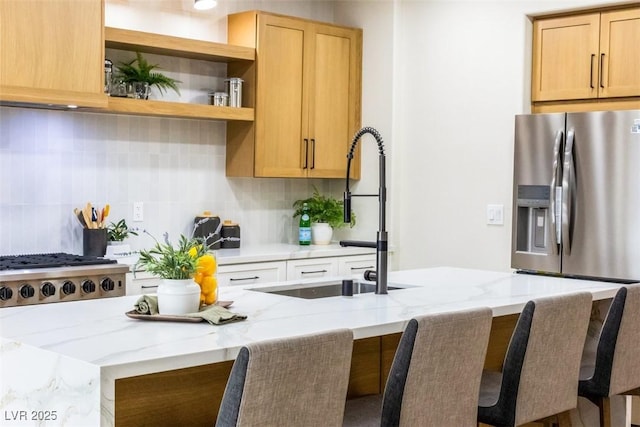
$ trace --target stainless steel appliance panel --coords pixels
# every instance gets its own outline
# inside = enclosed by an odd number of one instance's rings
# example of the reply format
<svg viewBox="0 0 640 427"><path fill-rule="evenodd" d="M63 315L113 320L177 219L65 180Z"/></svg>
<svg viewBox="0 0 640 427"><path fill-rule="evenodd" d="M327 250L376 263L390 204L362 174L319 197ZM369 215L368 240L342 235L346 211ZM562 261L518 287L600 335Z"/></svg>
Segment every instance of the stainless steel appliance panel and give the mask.
<svg viewBox="0 0 640 427"><path fill-rule="evenodd" d="M556 188L560 185L561 150L564 141L565 113L557 114L531 115L515 116L514 175L512 221L513 226L511 264L513 268L539 272L560 273L561 269L560 258L558 254L556 218L554 214L556 199Z"/></svg>
<svg viewBox="0 0 640 427"><path fill-rule="evenodd" d="M562 274L624 280L640 280L640 128L640 110L620 111L567 114L567 151L569 151L570 137L574 137L572 153L565 153L564 170L566 184L563 189L563 224L563 245Z"/></svg>

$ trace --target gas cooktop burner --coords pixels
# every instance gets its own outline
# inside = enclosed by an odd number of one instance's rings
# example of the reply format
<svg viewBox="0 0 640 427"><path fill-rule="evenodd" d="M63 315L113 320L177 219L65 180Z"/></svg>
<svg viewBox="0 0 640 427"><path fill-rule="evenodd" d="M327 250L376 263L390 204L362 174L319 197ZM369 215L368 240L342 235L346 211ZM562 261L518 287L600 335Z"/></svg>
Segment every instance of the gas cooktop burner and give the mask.
<svg viewBox="0 0 640 427"><path fill-rule="evenodd" d="M85 256L62 253L48 253L46 254L30 254L10 256L0 256L0 271L5 270L14 270L57 267L114 264L118 262L115 260L102 258L91 256Z"/></svg>

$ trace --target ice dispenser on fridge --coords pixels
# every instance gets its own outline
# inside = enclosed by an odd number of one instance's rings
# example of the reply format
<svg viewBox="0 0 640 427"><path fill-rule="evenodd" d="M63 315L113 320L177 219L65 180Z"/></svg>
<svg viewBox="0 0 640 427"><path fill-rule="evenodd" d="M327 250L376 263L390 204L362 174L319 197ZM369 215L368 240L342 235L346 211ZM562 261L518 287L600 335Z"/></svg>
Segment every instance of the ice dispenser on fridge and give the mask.
<svg viewBox="0 0 640 427"><path fill-rule="evenodd" d="M550 193L550 187L543 185L519 185L517 189L517 207L516 250L520 252L547 253L548 244L547 237L547 230L550 225L548 220Z"/></svg>

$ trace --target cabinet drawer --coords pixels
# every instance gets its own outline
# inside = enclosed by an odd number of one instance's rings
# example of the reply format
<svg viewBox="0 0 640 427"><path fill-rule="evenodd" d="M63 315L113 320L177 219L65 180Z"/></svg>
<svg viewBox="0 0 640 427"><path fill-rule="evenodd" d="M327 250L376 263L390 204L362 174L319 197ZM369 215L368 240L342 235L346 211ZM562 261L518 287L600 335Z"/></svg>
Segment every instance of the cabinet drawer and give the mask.
<svg viewBox="0 0 640 427"><path fill-rule="evenodd" d="M316 259L311 259L287 261L287 280L306 279L328 277L337 275L338 269L338 262L336 258L320 258Z"/></svg>
<svg viewBox="0 0 640 427"><path fill-rule="evenodd" d="M135 272L135 277L133 273L127 273L126 278L126 295L155 294L161 279L146 272Z"/></svg>
<svg viewBox="0 0 640 427"><path fill-rule="evenodd" d="M363 255L344 257L340 258L338 262L338 274L342 276L349 276L357 274L362 275L365 270L376 270L376 257L375 253L370 255Z"/></svg>
<svg viewBox="0 0 640 427"><path fill-rule="evenodd" d="M286 261L277 262L257 263L220 266L218 268L217 277L219 286L238 285L266 283L282 281L286 280Z"/></svg>

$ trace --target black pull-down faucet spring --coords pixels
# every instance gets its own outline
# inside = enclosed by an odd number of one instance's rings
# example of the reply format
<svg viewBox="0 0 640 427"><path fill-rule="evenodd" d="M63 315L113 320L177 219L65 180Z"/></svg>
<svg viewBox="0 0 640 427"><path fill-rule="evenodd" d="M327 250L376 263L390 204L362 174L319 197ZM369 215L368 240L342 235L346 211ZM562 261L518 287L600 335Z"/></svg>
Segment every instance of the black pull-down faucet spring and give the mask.
<svg viewBox="0 0 640 427"><path fill-rule="evenodd" d="M384 146L382 138L379 132L371 127L364 127L358 131L354 137L349 151L347 155L347 160L346 183L344 195L344 222L348 224L351 220L351 197L377 197L379 206L379 225L376 242L372 242L352 241L344 240L340 242L341 246L348 246L369 247L376 248L376 294L387 294L388 250L388 236L385 228L386 224L386 189L385 178L386 172ZM377 142L379 155L379 185L378 194L351 194L349 186L350 165L353 158L355 149L360 138L366 134L371 134Z"/></svg>

